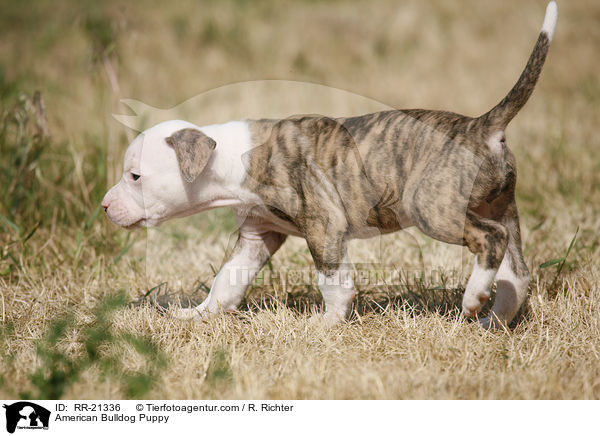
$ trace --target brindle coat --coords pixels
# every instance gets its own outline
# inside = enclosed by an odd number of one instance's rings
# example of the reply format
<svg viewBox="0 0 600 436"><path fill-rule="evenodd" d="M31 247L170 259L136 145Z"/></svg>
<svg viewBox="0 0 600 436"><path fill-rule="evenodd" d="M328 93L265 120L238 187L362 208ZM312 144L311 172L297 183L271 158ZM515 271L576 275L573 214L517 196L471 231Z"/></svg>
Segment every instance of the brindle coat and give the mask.
<svg viewBox="0 0 600 436"><path fill-rule="evenodd" d="M524 71L510 93L493 109L477 119L449 112L416 109L380 112L356 117L335 119L319 116L308 116L295 119L252 121L253 144L260 144L247 157L247 187L258 194L271 214L291 225L306 238L317 267L322 270L336 269L342 258L346 239L396 231L414 225L429 236L447 243L465 245L482 260L486 269L497 269L511 239L511 264L520 278L529 274L521 253L517 210L514 197L517 172L515 158L505 143L504 129L529 98L541 71L549 46L549 38L542 32ZM489 145L490 138L499 132L501 136L496 147Z"/></svg>

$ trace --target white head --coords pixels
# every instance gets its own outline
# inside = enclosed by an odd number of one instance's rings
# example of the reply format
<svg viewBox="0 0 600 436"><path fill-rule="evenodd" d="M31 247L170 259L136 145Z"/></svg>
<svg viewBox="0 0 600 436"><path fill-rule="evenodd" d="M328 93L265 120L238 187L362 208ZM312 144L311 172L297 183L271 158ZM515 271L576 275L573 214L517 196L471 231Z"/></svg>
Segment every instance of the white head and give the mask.
<svg viewBox="0 0 600 436"><path fill-rule="evenodd" d="M171 218L188 215L206 208L200 203L211 199L201 194L214 182L210 167L216 142L200 130L199 126L180 120L173 120L158 124L141 133L129 146L125 154L122 180L109 190L102 201L102 205L111 221L124 228L147 227L156 225Z"/></svg>

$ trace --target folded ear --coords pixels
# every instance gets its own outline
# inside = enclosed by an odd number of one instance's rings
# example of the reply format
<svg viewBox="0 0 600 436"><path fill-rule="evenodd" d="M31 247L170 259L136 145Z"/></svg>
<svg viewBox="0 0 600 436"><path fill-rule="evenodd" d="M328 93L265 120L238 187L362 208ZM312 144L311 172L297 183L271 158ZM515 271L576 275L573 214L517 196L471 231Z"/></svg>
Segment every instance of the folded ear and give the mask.
<svg viewBox="0 0 600 436"><path fill-rule="evenodd" d="M208 162L211 153L216 146L216 142L196 128L188 128L177 131L165 139L167 143L175 150L180 169L186 181L192 183L202 171Z"/></svg>

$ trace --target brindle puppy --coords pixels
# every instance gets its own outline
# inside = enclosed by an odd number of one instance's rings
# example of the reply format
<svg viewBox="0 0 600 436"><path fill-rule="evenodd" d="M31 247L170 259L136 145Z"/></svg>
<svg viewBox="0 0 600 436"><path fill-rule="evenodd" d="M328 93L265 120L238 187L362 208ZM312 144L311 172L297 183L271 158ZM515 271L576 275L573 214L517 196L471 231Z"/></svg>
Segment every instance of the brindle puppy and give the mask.
<svg viewBox="0 0 600 436"><path fill-rule="evenodd" d="M234 310L243 297L249 282L240 283L234 274L241 268L247 270L250 281L290 234L305 237L315 263L326 308L323 318L330 326L346 317L354 292L346 251L347 240L396 231L413 225L436 240L467 246L477 257L463 298L463 314L474 317L489 298L492 282L497 280L497 293L491 314L480 322L487 328L510 322L526 298L529 273L522 255L517 207L515 202L516 162L505 140L505 128L530 97L542 69L556 24L557 5L550 1L540 35L521 77L503 100L483 116L473 118L449 112L422 110L394 110L347 118L312 116L281 120L250 120L200 127L181 121L169 121L150 128L135 139L126 152L123 179L108 192L102 203L110 219L123 227L152 226L171 218L223 206L233 207L240 224L240 234L232 255L216 277L207 299L199 307L179 312L183 317L201 317L222 310Z"/></svg>

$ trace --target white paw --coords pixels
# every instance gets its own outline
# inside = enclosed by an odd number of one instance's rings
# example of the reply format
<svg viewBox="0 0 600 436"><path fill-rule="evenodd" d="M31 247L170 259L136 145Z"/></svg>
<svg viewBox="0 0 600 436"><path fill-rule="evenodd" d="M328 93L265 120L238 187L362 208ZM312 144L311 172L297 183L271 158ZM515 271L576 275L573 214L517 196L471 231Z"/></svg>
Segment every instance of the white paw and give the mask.
<svg viewBox="0 0 600 436"><path fill-rule="evenodd" d="M311 326L321 326L327 329L331 328L340 323L344 321L344 317L338 314L330 312L327 312L323 314L316 314L310 317L308 321Z"/></svg>
<svg viewBox="0 0 600 436"><path fill-rule="evenodd" d="M479 293L478 295L474 295L465 293L462 303L462 312L464 316L468 317L472 317L476 315L490 298L489 292L487 293Z"/></svg>
<svg viewBox="0 0 600 436"><path fill-rule="evenodd" d="M209 317L210 313L200 306L193 308L182 308L180 307L172 309L171 314L173 318L181 320L196 320L205 319Z"/></svg>
<svg viewBox="0 0 600 436"><path fill-rule="evenodd" d="M467 283L462 303L463 314L468 317L475 316L481 309L490 297L490 290L496 273L496 269L485 269L480 266L476 257L472 273Z"/></svg>

